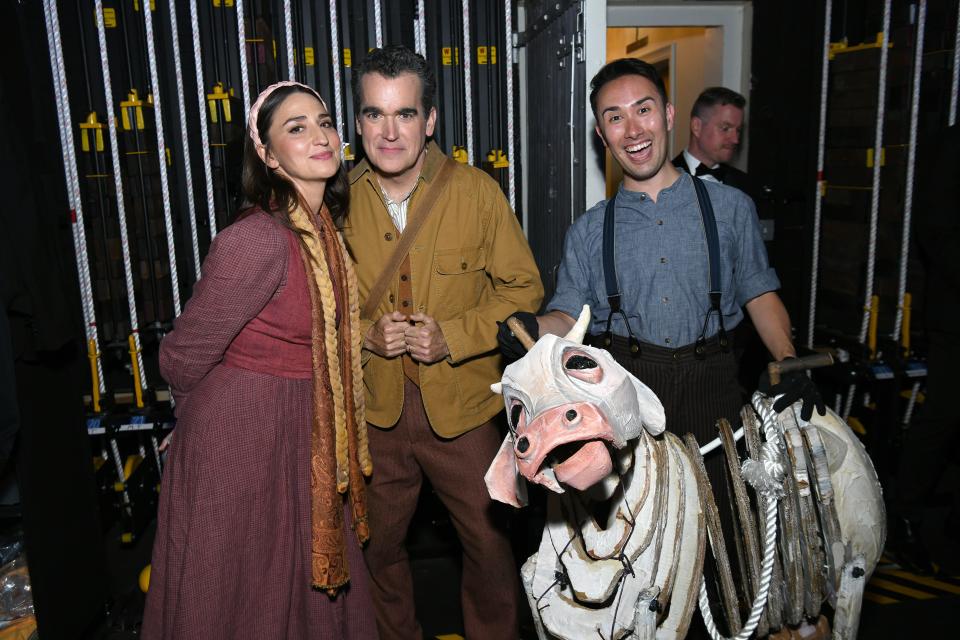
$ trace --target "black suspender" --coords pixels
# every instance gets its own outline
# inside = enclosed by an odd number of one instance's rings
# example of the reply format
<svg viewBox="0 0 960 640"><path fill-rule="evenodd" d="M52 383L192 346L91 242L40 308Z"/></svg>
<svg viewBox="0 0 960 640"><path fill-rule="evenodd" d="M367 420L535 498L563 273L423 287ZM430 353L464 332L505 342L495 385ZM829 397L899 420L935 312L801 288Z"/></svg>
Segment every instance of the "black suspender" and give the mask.
<svg viewBox="0 0 960 640"><path fill-rule="evenodd" d="M709 294L711 307L706 316L702 331L696 342L695 353L700 358L705 354L706 341L705 334L710 313L717 312L719 327L717 334L719 344L723 350L729 349L729 341L723 325L723 317L721 307L721 277L719 235L712 205L706 187L701 179L691 175L696 193L708 254L708 264L710 284ZM631 355L635 357L640 355L640 341L634 337L627 318L621 306L621 299L615 265L615 207L616 195L607 202L604 218L602 250L602 256L605 285L610 312L607 319L605 332L600 346L609 347L612 342L611 325L613 314L620 314L627 328Z"/></svg>

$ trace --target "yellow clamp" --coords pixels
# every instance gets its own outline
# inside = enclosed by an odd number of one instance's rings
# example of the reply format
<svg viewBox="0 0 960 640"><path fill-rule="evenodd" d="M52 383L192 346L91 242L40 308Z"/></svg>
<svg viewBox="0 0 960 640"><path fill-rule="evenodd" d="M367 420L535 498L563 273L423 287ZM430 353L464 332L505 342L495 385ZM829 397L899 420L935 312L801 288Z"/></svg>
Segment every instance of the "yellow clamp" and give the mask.
<svg viewBox="0 0 960 640"><path fill-rule="evenodd" d="M874 168L874 148L871 147L866 150L866 168ZM880 152L880 162L879 166L885 166L885 147L881 147Z"/></svg>
<svg viewBox="0 0 960 640"><path fill-rule="evenodd" d="M452 155L453 159L460 163L465 164L468 162L468 158L466 148L463 146L458 146L454 145L451 156Z"/></svg>
<svg viewBox="0 0 960 640"><path fill-rule="evenodd" d="M875 360L877 349L878 317L879 313L879 296L873 294L869 308L868 341L868 345L871 360Z"/></svg>
<svg viewBox="0 0 960 640"><path fill-rule="evenodd" d="M829 47L828 58L832 61L836 55L846 53L882 47L883 41L883 32L877 32L874 42L867 42L856 45L849 45L846 38L838 42L830 43ZM893 43L888 41L887 45L888 49L893 47Z"/></svg>
<svg viewBox="0 0 960 640"><path fill-rule="evenodd" d="M504 152L499 149L494 149L489 152L486 157L487 162L491 163L493 168L498 169L509 167L509 162Z"/></svg>
<svg viewBox="0 0 960 640"><path fill-rule="evenodd" d="M143 397L143 391L141 385L140 370L138 358L139 351L133 333L128 338L129 353L131 357L133 379L134 381L134 389L137 408L144 408Z"/></svg>
<svg viewBox="0 0 960 640"><path fill-rule="evenodd" d="M99 376L97 362L100 355L96 348L95 342L92 338L88 340L88 357L90 364L92 383L92 405L95 413L100 413L100 403Z"/></svg>
<svg viewBox="0 0 960 640"><path fill-rule="evenodd" d="M221 82L217 82L212 86L211 93L207 94L208 103L210 114L211 122L218 123L218 115L217 102L220 102L223 110L224 118L225 122L232 122L232 117L229 99L231 94L224 91L224 87Z"/></svg>
<svg viewBox="0 0 960 640"><path fill-rule="evenodd" d="M132 130L130 112L133 112L135 123L137 130L142 130L146 127L144 126L143 107L144 103L139 97L136 88L131 88L126 100L120 103L121 111L121 121L123 130L129 131Z"/></svg>
<svg viewBox="0 0 960 640"><path fill-rule="evenodd" d="M355 155L353 151L352 152L352 147L350 143L346 143L343 147L343 156L344 160L351 161L355 160Z"/></svg>
<svg viewBox="0 0 960 640"><path fill-rule="evenodd" d="M97 152L104 152L103 131L104 124L98 121L96 112L91 112L87 117L85 121L79 124L81 132L81 145L84 152L91 152L91 146L88 131L92 131L94 138L94 147Z"/></svg>

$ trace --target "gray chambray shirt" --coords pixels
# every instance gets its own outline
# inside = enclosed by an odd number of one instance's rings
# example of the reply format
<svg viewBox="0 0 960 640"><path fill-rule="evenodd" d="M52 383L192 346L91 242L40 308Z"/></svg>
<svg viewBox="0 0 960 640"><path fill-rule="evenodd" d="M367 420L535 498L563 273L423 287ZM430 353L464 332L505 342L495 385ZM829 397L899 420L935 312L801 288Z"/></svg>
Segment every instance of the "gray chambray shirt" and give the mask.
<svg viewBox="0 0 960 640"><path fill-rule="evenodd" d="M669 348L677 348L691 344L699 337L710 308L708 250L692 178L684 172L671 186L661 191L655 203L644 193L625 190L621 183L616 200L615 261L623 311L628 317L633 334L642 341ZM738 325L743 316L742 306L752 299L781 286L768 261L754 205L742 191L719 183L705 182L717 222L721 253L722 310L727 331ZM589 303L592 313L591 334L605 331L609 312L602 263L602 237L606 200L589 209L567 231L556 291L546 310L558 310L577 318L583 305ZM628 336L621 315L615 314L610 328L617 335ZM714 336L719 328L716 314L712 313L706 328L706 338Z"/></svg>

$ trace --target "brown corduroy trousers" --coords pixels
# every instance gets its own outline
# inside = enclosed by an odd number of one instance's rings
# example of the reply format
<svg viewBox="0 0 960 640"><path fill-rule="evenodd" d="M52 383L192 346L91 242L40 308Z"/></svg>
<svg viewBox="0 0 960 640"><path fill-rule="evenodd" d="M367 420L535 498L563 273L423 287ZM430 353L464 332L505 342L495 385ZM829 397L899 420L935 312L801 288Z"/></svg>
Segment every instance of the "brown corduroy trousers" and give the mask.
<svg viewBox="0 0 960 640"><path fill-rule="evenodd" d="M461 599L466 637L470 640L517 638L519 578L509 541L497 521L494 504L487 491L483 477L499 448L502 439L493 420L453 439L441 439L431 428L417 386L405 379L404 408L397 425L387 431L370 425L369 440L374 469L367 493L371 539L365 550L365 558L371 574L372 592L381 640L420 640L422 632L415 616L412 575L404 542L420 493L423 476L427 477L451 516L463 549Z"/></svg>

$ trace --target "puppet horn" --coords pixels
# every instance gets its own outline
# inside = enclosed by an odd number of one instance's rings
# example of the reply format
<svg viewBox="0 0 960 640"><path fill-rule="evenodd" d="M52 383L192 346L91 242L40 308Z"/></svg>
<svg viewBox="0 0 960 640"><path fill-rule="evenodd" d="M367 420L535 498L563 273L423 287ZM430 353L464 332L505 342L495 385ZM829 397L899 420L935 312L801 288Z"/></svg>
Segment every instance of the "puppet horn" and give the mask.
<svg viewBox="0 0 960 640"><path fill-rule="evenodd" d="M564 338L574 343L582 344L588 327L590 323L591 314L589 305L584 305L576 323Z"/></svg>

